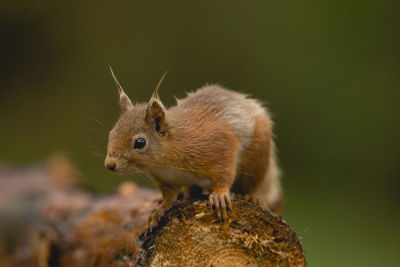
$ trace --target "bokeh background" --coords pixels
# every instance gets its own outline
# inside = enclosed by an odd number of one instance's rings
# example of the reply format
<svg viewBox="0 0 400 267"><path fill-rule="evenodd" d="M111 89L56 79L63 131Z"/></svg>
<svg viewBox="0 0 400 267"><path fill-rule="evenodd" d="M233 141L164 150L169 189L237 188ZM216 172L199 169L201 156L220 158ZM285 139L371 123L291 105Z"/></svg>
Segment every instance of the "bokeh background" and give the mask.
<svg viewBox="0 0 400 267"><path fill-rule="evenodd" d="M45 159L54 152L66 153L78 167L86 184L100 193L111 192L123 179L131 179L142 185L153 185L144 176L126 177L110 174L103 166L107 134L118 117L116 89L108 69L110 63L132 101L146 101L163 72L169 71L160 93L165 104L174 105L174 96L183 97L186 91L195 89L207 83L219 83L229 88L248 93L268 103L276 122L276 132L286 197L284 217L302 236L310 266L398 266L398 254L400 250L400 104L400 1L352 1L210 1L23 1L1 0L0 8L0 161L15 164L32 164Z"/></svg>

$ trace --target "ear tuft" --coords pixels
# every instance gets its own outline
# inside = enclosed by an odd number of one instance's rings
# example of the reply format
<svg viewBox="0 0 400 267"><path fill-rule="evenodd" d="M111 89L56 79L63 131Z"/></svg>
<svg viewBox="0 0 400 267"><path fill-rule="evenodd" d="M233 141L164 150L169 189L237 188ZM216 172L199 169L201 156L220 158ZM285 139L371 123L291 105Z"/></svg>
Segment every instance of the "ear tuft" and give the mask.
<svg viewBox="0 0 400 267"><path fill-rule="evenodd" d="M166 71L157 84L148 103L147 112L146 116L150 116L153 120L154 119L158 118L159 120L160 121L164 119L165 113L165 109L159 96L158 90L165 77L167 73Z"/></svg>
<svg viewBox="0 0 400 267"><path fill-rule="evenodd" d="M112 66L109 66L112 76L116 85L118 89L119 95L119 104L121 112L122 113L124 113L131 109L133 105L132 105L131 101L127 95L124 91L118 80L115 75L111 67Z"/></svg>
<svg viewBox="0 0 400 267"><path fill-rule="evenodd" d="M165 122L165 109L159 96L158 91L159 88L167 72L161 77L161 78L157 85L156 86L148 103L148 104L146 112L146 120L155 122L155 130L160 133L164 135L165 135L165 132L161 129L163 128L164 129L166 125Z"/></svg>
<svg viewBox="0 0 400 267"><path fill-rule="evenodd" d="M151 99L157 99L161 101L158 93L158 90L164 79L167 73L167 70L160 79L155 88L152 95Z"/></svg>

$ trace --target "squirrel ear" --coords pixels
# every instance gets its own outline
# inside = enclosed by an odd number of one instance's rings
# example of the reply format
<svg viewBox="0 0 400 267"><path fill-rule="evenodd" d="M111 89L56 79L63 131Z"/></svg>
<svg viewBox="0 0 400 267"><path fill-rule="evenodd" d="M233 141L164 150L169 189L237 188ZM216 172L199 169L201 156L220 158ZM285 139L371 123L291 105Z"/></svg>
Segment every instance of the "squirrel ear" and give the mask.
<svg viewBox="0 0 400 267"><path fill-rule="evenodd" d="M148 106L146 112L146 119L150 118L151 119L156 120L157 124L158 123L164 120L165 116L165 109L163 104L162 103L158 93L158 90L167 72L161 77L161 78L156 87L149 101Z"/></svg>
<svg viewBox="0 0 400 267"><path fill-rule="evenodd" d="M131 101L127 95L124 91L122 87L114 74L113 70L112 70L111 66L109 66L112 76L116 85L118 89L119 95L119 104L121 112L122 113L124 113L133 107Z"/></svg>
<svg viewBox="0 0 400 267"><path fill-rule="evenodd" d="M165 113L164 108L161 102L155 101L154 101L148 106L146 116L147 120L149 117L151 120L155 120L158 123L164 121L165 117Z"/></svg>

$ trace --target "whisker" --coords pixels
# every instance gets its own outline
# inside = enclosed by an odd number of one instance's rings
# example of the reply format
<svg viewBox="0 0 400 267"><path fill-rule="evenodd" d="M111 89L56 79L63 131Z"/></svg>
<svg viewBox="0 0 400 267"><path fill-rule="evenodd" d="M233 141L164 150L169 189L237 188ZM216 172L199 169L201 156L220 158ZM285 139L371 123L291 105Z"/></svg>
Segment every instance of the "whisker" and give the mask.
<svg viewBox="0 0 400 267"><path fill-rule="evenodd" d="M158 184L158 185L163 188L167 190L167 191L174 192L176 192L170 188L166 186L161 183ZM171 186L175 188L173 189L177 189L179 188L174 185Z"/></svg>
<svg viewBox="0 0 400 267"><path fill-rule="evenodd" d="M94 150L99 153L104 154L106 154L104 151L99 148L94 144L88 141L84 141L88 147Z"/></svg>
<svg viewBox="0 0 400 267"><path fill-rule="evenodd" d="M98 123L99 125L103 127L106 132L108 131L107 127L101 122L97 119L95 117L91 116L91 119Z"/></svg>
<svg viewBox="0 0 400 267"><path fill-rule="evenodd" d="M107 140L107 138L108 137L104 136L104 134L100 132L96 129L94 128L90 128L90 130L92 130L96 136L97 136L105 140Z"/></svg>
<svg viewBox="0 0 400 267"><path fill-rule="evenodd" d="M96 157L104 158L107 156L103 154L93 153L89 153L73 152L67 152L69 151L63 153L67 154L74 155L89 156L93 156Z"/></svg>

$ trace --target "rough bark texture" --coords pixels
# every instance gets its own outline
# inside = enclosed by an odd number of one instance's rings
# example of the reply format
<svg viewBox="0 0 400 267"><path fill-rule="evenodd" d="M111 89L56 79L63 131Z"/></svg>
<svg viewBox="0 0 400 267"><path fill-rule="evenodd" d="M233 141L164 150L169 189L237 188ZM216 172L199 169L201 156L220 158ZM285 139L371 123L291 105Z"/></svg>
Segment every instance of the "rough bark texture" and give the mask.
<svg viewBox="0 0 400 267"><path fill-rule="evenodd" d="M209 208L207 201L202 201L177 203L173 208L169 210L161 220L159 225L151 234L147 232L141 236L141 251L138 261L138 266L305 266L305 259L301 245L293 230L279 217L261 207L240 199L235 198L232 203L233 207L227 222L222 223L215 219L215 214Z"/></svg>
<svg viewBox="0 0 400 267"><path fill-rule="evenodd" d="M241 199L234 198L229 221L222 223L216 220L214 212L210 210L206 200L184 200L176 202L161 219L159 225L151 232L145 232L147 220L159 197L158 192L150 189L140 189L132 183L123 183L115 194L104 196L96 196L76 186L77 171L62 157L55 157L48 163L23 169L19 168L0 167L0 266L135 266L305 266L304 254L300 243L294 232L281 218L258 206Z"/></svg>

